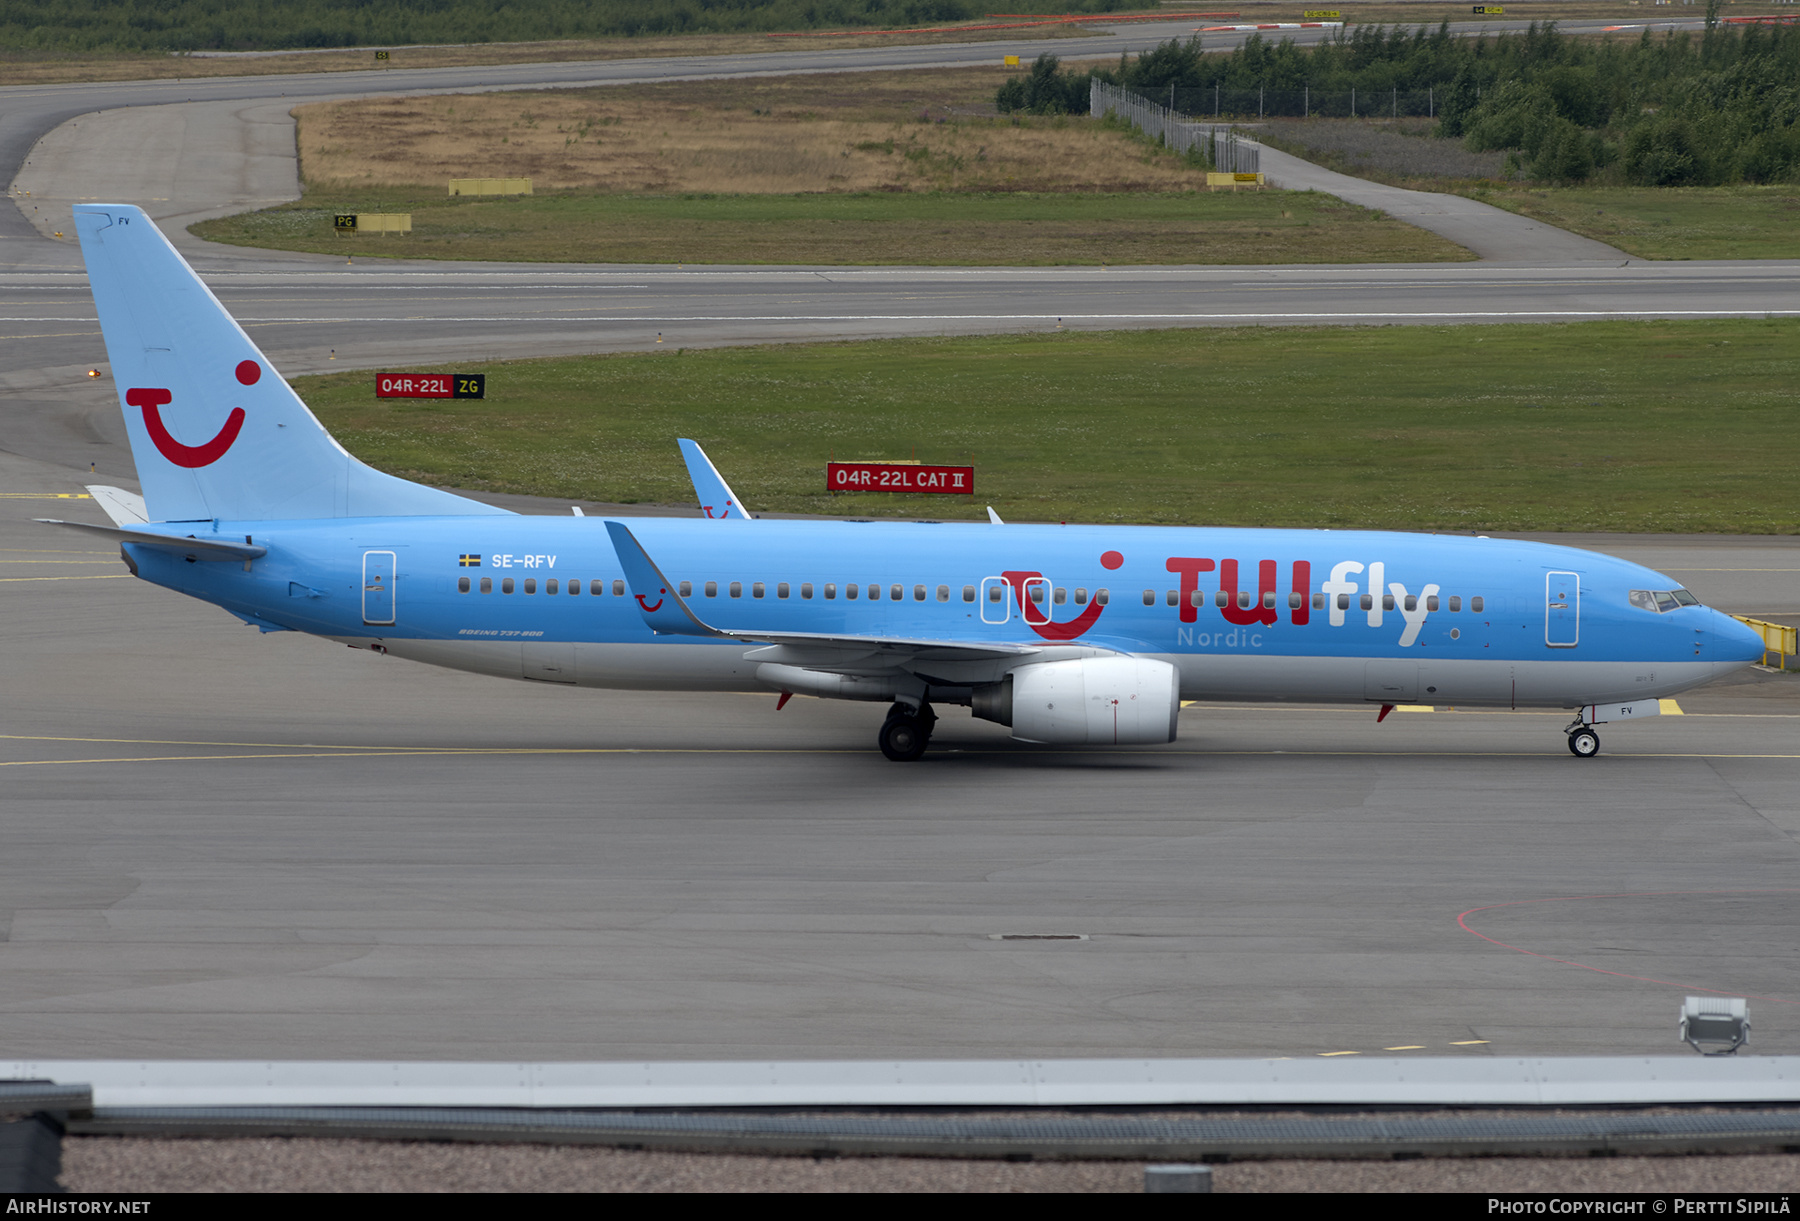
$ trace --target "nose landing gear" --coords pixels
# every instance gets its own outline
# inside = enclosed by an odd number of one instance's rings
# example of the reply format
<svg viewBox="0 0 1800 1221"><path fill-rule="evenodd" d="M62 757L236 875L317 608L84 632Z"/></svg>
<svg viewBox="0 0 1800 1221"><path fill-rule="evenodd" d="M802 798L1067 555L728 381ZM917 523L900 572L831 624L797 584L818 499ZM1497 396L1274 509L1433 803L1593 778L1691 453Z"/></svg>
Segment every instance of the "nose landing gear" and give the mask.
<svg viewBox="0 0 1800 1221"><path fill-rule="evenodd" d="M1598 754L1600 744L1598 735L1593 727L1579 719L1566 728L1569 751L1579 758L1591 758Z"/></svg>
<svg viewBox="0 0 1800 1221"><path fill-rule="evenodd" d="M903 702L896 702L891 708L878 736L878 743L883 754L891 761L914 761L921 757L925 750L937 718L929 704L920 704L916 710Z"/></svg>

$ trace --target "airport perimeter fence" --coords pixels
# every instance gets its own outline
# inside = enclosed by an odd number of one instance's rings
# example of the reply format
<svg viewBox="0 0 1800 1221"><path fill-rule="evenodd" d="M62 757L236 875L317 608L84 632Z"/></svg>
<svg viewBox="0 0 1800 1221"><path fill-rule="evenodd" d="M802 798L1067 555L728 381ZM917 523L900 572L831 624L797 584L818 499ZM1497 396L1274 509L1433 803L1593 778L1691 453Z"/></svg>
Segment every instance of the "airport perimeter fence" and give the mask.
<svg viewBox="0 0 1800 1221"><path fill-rule="evenodd" d="M1094 119L1114 115L1176 152L1197 155L1213 170L1229 173L1256 173L1260 171L1260 146L1240 138L1234 131L1218 128L1134 93L1090 77L1090 112Z"/></svg>
<svg viewBox="0 0 1800 1221"><path fill-rule="evenodd" d="M1276 117L1299 118L1318 117L1398 118L1413 117L1436 119L1435 88L1420 90L1378 90L1314 91L1304 86L1299 90L1256 89L1225 89L1217 86L1204 88L1173 88L1142 92L1144 98L1204 121Z"/></svg>

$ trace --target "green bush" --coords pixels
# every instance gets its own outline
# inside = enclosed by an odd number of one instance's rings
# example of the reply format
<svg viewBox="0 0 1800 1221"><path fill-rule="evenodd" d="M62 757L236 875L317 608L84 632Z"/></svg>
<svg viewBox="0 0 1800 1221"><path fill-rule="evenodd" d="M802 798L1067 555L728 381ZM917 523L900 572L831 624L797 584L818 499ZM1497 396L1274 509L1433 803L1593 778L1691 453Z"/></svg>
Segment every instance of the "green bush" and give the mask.
<svg viewBox="0 0 1800 1221"><path fill-rule="evenodd" d="M1254 36L1227 55L1202 55L1199 41L1167 42L1100 75L1157 101L1171 88L1179 95L1267 91L1297 98L1305 88L1313 98L1354 89L1366 96L1432 90L1440 136L1465 139L1470 150L1505 150L1509 164L1544 180L1577 181L1597 175L1656 185L1792 182L1800 178L1800 25L1727 27L1715 21L1701 36L1680 31L1619 41L1576 39L1561 36L1552 22L1490 37L1452 38L1446 23L1434 30L1357 26L1311 49ZM1086 106L1087 75L1056 74L1068 110ZM1020 108L1024 83L1007 82L1001 108ZM1047 78L1033 97L1055 98Z"/></svg>

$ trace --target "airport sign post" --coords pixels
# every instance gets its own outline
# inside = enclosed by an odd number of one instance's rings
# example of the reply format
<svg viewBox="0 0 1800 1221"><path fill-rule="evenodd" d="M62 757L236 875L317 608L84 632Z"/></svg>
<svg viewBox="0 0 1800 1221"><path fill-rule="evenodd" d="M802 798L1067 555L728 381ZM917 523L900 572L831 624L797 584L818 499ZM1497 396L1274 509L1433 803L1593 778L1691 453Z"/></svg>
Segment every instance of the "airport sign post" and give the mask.
<svg viewBox="0 0 1800 1221"><path fill-rule="evenodd" d="M903 492L972 495L974 491L973 466L937 466L906 462L888 463L831 461L827 467L827 489L832 492L859 491Z"/></svg>
<svg viewBox="0 0 1800 1221"><path fill-rule="evenodd" d="M386 398L462 398L483 399L485 395L485 375L475 374L384 374L377 376L376 396Z"/></svg>

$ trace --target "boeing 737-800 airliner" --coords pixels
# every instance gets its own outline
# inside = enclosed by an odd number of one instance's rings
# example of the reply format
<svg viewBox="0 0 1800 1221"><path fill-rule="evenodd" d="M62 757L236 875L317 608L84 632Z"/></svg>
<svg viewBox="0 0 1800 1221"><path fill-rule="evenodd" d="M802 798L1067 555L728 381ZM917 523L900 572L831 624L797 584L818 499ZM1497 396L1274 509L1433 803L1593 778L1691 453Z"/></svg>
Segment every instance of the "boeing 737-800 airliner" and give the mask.
<svg viewBox="0 0 1800 1221"><path fill-rule="evenodd" d="M1658 712L1660 699L1749 664L1762 654L1758 637L1663 576L1635 564L1573 548L1479 538L1348 531L766 520L752 518L695 444L681 442L705 516L632 521L518 515L375 471L341 449L143 212L127 205L77 205L75 219L144 494L95 489L114 526L80 526L115 538L136 576L217 605L264 631L301 631L403 658L514 679L620 689L755 691L889 704L878 742L889 759L917 759L926 748L938 705L958 704L1034 743L1172 742L1182 700L1335 702L1569 709L1569 748L1583 758L1599 750L1595 724Z"/></svg>

